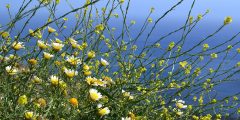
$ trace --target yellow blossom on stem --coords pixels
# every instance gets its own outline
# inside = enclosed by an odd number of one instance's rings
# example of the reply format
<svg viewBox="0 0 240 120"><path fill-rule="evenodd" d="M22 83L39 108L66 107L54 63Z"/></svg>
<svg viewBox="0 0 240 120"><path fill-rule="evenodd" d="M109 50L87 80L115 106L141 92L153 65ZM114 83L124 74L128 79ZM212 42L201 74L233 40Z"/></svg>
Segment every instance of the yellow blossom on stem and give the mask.
<svg viewBox="0 0 240 120"><path fill-rule="evenodd" d="M201 15L203 14L200 14L197 16L198 20L201 20L203 16Z"/></svg>
<svg viewBox="0 0 240 120"><path fill-rule="evenodd" d="M192 24L193 22L193 16L190 16L189 19L189 23Z"/></svg>
<svg viewBox="0 0 240 120"><path fill-rule="evenodd" d="M32 37L35 35L33 30L31 29L29 29L29 35Z"/></svg>
<svg viewBox="0 0 240 120"><path fill-rule="evenodd" d="M64 73L65 73L67 77L72 78L73 78L73 77L78 75L78 72L74 70L70 69L64 69Z"/></svg>
<svg viewBox="0 0 240 120"><path fill-rule="evenodd" d="M185 68L188 63L187 61L181 61L183 62L179 62L180 67Z"/></svg>
<svg viewBox="0 0 240 120"><path fill-rule="evenodd" d="M35 76L34 75L32 79L31 79L33 83L34 83L38 84L42 82L42 79L38 78L40 77Z"/></svg>
<svg viewBox="0 0 240 120"><path fill-rule="evenodd" d="M100 100L102 98L102 94L95 89L91 89L90 88L89 93L91 100L96 101Z"/></svg>
<svg viewBox="0 0 240 120"><path fill-rule="evenodd" d="M87 65L85 64L84 63L83 68L84 71L87 71L91 68Z"/></svg>
<svg viewBox="0 0 240 120"><path fill-rule="evenodd" d="M48 26L48 32L51 33L55 32L56 30L53 28Z"/></svg>
<svg viewBox="0 0 240 120"><path fill-rule="evenodd" d="M110 65L109 64L105 59L101 58L100 62L101 60L101 65L104 66Z"/></svg>
<svg viewBox="0 0 240 120"><path fill-rule="evenodd" d="M44 41L39 40L38 39L37 44L40 49L45 49L49 47L43 42Z"/></svg>
<svg viewBox="0 0 240 120"><path fill-rule="evenodd" d="M73 55L71 56L67 56L66 59L67 57L66 61L70 64L75 66L76 65L81 64L81 60L77 57L74 57Z"/></svg>
<svg viewBox="0 0 240 120"><path fill-rule="evenodd" d="M84 75L87 76L89 76L93 73L90 71L84 71Z"/></svg>
<svg viewBox="0 0 240 120"><path fill-rule="evenodd" d="M64 46L65 45L60 43L54 42L52 44L53 50L57 51L61 51Z"/></svg>
<svg viewBox="0 0 240 120"><path fill-rule="evenodd" d="M90 58L90 59L95 57L95 52L93 51L89 51L87 54L88 58Z"/></svg>
<svg viewBox="0 0 240 120"><path fill-rule="evenodd" d="M10 75L14 75L18 73L20 71L16 68L11 66L8 66L5 68L6 72Z"/></svg>
<svg viewBox="0 0 240 120"><path fill-rule="evenodd" d="M207 44L203 44L203 50L206 51L209 47L209 45Z"/></svg>
<svg viewBox="0 0 240 120"><path fill-rule="evenodd" d="M9 36L9 32L1 32L0 30L0 33L3 39L7 39L10 35Z"/></svg>
<svg viewBox="0 0 240 120"><path fill-rule="evenodd" d="M231 16L227 16L224 21L224 25L230 24L232 21L232 17Z"/></svg>
<svg viewBox="0 0 240 120"><path fill-rule="evenodd" d="M12 48L15 50L19 50L23 48L24 48L23 42L18 42L14 41L12 45Z"/></svg>
<svg viewBox="0 0 240 120"><path fill-rule="evenodd" d="M104 107L106 108L100 108L98 112L99 115L102 116L106 115L110 113L110 111L108 107Z"/></svg>
<svg viewBox="0 0 240 120"><path fill-rule="evenodd" d="M120 0L121 5L123 3L124 3L125 0Z"/></svg>
<svg viewBox="0 0 240 120"><path fill-rule="evenodd" d="M43 56L45 60L46 58L48 60L52 58L53 57L55 56L51 54L46 52L43 52Z"/></svg>
<svg viewBox="0 0 240 120"><path fill-rule="evenodd" d="M50 81L52 85L57 86L58 85L60 80L59 79L57 76L52 75L51 77L50 75Z"/></svg>
<svg viewBox="0 0 240 120"><path fill-rule="evenodd" d="M23 95L19 97L17 102L19 103L17 104L24 105L28 103L28 99L26 95Z"/></svg>
<svg viewBox="0 0 240 120"><path fill-rule="evenodd" d="M77 41L72 38L69 38L70 44L71 44L73 48L77 48L81 46L77 43Z"/></svg>
<svg viewBox="0 0 240 120"><path fill-rule="evenodd" d="M60 0L56 0L56 4L59 4L60 2Z"/></svg>
<svg viewBox="0 0 240 120"><path fill-rule="evenodd" d="M47 103L45 99L41 98L39 98L37 102L41 107L45 107Z"/></svg>
<svg viewBox="0 0 240 120"><path fill-rule="evenodd" d="M33 58L31 59L30 60L29 58L28 63L32 65L36 65L37 64L37 60Z"/></svg>
<svg viewBox="0 0 240 120"><path fill-rule="evenodd" d="M183 109L187 108L187 105L183 105L185 104L185 101L181 100L178 100L176 103L176 107L180 109L185 108Z"/></svg>
<svg viewBox="0 0 240 120"><path fill-rule="evenodd" d="M167 48L168 51L172 50L175 45L175 42L170 42L168 46L168 50Z"/></svg>
<svg viewBox="0 0 240 120"><path fill-rule="evenodd" d="M215 53L212 53L211 56L212 59L214 59L218 57L219 56Z"/></svg>
<svg viewBox="0 0 240 120"><path fill-rule="evenodd" d="M71 104L71 105L75 107L78 106L78 100L75 98L70 98L69 101Z"/></svg>
<svg viewBox="0 0 240 120"><path fill-rule="evenodd" d="M35 114L31 111L28 111L24 113L26 119L29 120L33 118L33 114Z"/></svg>

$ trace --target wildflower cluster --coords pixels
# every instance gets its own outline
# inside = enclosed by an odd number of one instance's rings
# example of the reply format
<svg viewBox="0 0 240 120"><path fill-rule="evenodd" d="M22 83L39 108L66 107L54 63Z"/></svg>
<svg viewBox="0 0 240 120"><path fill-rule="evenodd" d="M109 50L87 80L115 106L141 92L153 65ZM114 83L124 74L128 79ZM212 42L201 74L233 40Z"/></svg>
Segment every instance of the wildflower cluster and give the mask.
<svg viewBox="0 0 240 120"><path fill-rule="evenodd" d="M37 2L30 1L22 6L18 14L10 15L10 22L0 27L0 111L0 119L25 119L29 120L42 119L108 119L131 120L164 119L170 120L175 119L186 119L203 120L228 118L231 114L235 115L240 113L238 97L240 93L219 98L216 96L217 86L222 84L226 81L232 81L239 74L240 62L233 63L226 62L228 57L234 59L239 56L240 48L236 48L239 43L232 38L226 41L231 41L231 44L225 41L218 45L209 45L207 40L218 33L219 31L232 22L232 17L226 17L221 26L212 34L201 40L195 41L196 44L187 49L184 47L187 37L196 26L205 16L209 11L198 15L196 19L192 16L188 16L188 22L182 27L160 38L156 38L148 44L148 40L156 26L163 16L156 21L151 17L155 9L151 8L145 23L137 36L131 36L131 30L137 30L133 27L137 22L133 20L124 23L122 30L115 28L110 25L110 21L119 21L118 17L128 21L127 16L129 5L127 0L109 1L104 8L98 8L98 4L105 4L98 0L86 0L84 4L76 9L72 7L71 2L65 3L59 0L40 0ZM48 19L37 27L28 25L32 22L36 12L44 8L49 9ZM73 9L59 17L55 16L60 4L65 4ZM166 38L176 33L182 33L182 38L178 41L167 41L167 45L161 43L166 43ZM17 25L16 21L26 20L22 30L16 34ZM152 28L147 37L144 44L141 37L145 38L143 32L146 32L148 27ZM67 26L71 19L73 26ZM122 10L122 14L117 14L118 9ZM6 5L7 9L11 9L10 5ZM215 63L218 66L210 66ZM172 7L177 7L180 3ZM173 10L171 8L167 14ZM32 6L30 3L37 4Z"/></svg>

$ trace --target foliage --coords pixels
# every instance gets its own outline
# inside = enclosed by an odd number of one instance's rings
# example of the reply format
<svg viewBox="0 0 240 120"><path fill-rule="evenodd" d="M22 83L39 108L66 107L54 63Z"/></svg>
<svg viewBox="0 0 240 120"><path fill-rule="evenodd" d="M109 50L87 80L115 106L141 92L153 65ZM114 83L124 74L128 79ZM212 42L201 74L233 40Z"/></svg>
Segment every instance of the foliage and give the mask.
<svg viewBox="0 0 240 120"><path fill-rule="evenodd" d="M237 107L239 102L238 98L239 94L229 95L223 98L218 98L215 87L223 84L228 81L235 81L240 71L240 63L228 63L228 59L233 59L239 56L240 50L239 45L239 41L234 41L238 34L227 40L213 46L209 45L207 41L216 35L226 26L232 22L232 18L227 16L222 25L214 32L201 40L197 40L194 45L186 47L186 41L198 24L209 13L209 9L203 14L198 15L196 19L190 15L196 1L193 1L186 20L185 24L181 27L159 38L150 38L157 25L170 13L184 2L181 0L171 7L161 16L156 19L152 19L151 16L154 12L154 8L151 8L148 15L139 32L132 35L134 30L135 21L128 21L128 12L131 5L130 0L88 0L83 4L76 8L68 0L64 1L56 0L39 0L38 2L31 0L24 0L21 5L17 13L12 13L10 4L6 5L9 15L9 22L0 27L0 54L0 92L0 119L47 119L119 119L126 120L165 119L169 120L176 119L186 119L203 120L229 118L240 111ZM33 20L36 14L42 10L48 10L48 18L46 22L38 27L29 29L29 25ZM60 4L65 4L71 8L69 12L62 14L57 13L57 9ZM177 33L181 33L179 40L167 41L168 45L162 46L163 41ZM122 20L121 27L117 28L110 27L111 21ZM213 68L208 65L217 63L217 67ZM100 9L99 4L106 6ZM70 22L75 25L66 26ZM118 15L116 11L120 12Z"/></svg>

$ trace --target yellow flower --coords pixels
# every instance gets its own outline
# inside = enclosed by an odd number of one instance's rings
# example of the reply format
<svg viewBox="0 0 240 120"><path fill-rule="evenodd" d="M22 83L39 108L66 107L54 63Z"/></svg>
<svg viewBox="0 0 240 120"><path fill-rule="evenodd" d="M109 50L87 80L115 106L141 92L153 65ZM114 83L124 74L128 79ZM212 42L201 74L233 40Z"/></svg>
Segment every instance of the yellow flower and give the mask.
<svg viewBox="0 0 240 120"><path fill-rule="evenodd" d="M106 81L102 81L102 79L93 78L89 76L90 77L88 77L84 80L90 85L96 86L100 86L105 87L107 83Z"/></svg>
<svg viewBox="0 0 240 120"><path fill-rule="evenodd" d="M35 59L30 59L29 58L28 63L32 65L36 65L37 64L37 60Z"/></svg>
<svg viewBox="0 0 240 120"><path fill-rule="evenodd" d="M29 111L25 112L25 118L28 119L28 120L33 118L33 112L32 111Z"/></svg>
<svg viewBox="0 0 240 120"><path fill-rule="evenodd" d="M89 51L87 54L88 58L90 58L90 59L95 57L95 52L93 51Z"/></svg>
<svg viewBox="0 0 240 120"><path fill-rule="evenodd" d="M198 16L198 20L201 20L203 16L200 14Z"/></svg>
<svg viewBox="0 0 240 120"><path fill-rule="evenodd" d="M5 39L9 37L9 35L10 37L9 32L1 32L0 30L0 33L3 39Z"/></svg>
<svg viewBox="0 0 240 120"><path fill-rule="evenodd" d="M27 96L25 95L23 95L19 97L18 100L18 104L23 105L27 104L28 102Z"/></svg>
<svg viewBox="0 0 240 120"><path fill-rule="evenodd" d="M124 97L129 97L130 96L130 92L125 92L127 91L123 90L122 91Z"/></svg>
<svg viewBox="0 0 240 120"><path fill-rule="evenodd" d="M29 35L32 37L35 35L33 30L31 29L29 29Z"/></svg>
<svg viewBox="0 0 240 120"><path fill-rule="evenodd" d="M165 60L160 60L158 63L159 66L163 66L163 65L165 62Z"/></svg>
<svg viewBox="0 0 240 120"><path fill-rule="evenodd" d="M102 98L101 92L100 94L96 89L91 89L90 88L89 93L91 100L96 101L97 101Z"/></svg>
<svg viewBox="0 0 240 120"><path fill-rule="evenodd" d="M40 77L34 76L33 75L32 82L38 84L42 82L42 79L38 78Z"/></svg>
<svg viewBox="0 0 240 120"><path fill-rule="evenodd" d="M62 43L62 41L60 39L56 38L55 37L55 42L58 43Z"/></svg>
<svg viewBox="0 0 240 120"><path fill-rule="evenodd" d="M124 0L120 0L121 5L123 2L124 4Z"/></svg>
<svg viewBox="0 0 240 120"><path fill-rule="evenodd" d="M60 2L60 0L56 0L56 4L59 4Z"/></svg>
<svg viewBox="0 0 240 120"><path fill-rule="evenodd" d="M59 61L55 61L54 64L58 66L60 66L62 63Z"/></svg>
<svg viewBox="0 0 240 120"><path fill-rule="evenodd" d="M18 73L19 72L17 68L11 66L7 66L5 69L9 75L14 75Z"/></svg>
<svg viewBox="0 0 240 120"><path fill-rule="evenodd" d="M84 71L87 71L91 68L87 65L85 64L84 63L83 68Z"/></svg>
<svg viewBox="0 0 240 120"><path fill-rule="evenodd" d="M53 41L52 46L55 51L61 51L64 46L65 45L60 43L54 42Z"/></svg>
<svg viewBox="0 0 240 120"><path fill-rule="evenodd" d="M199 105L203 105L203 96L200 96L199 100L198 98Z"/></svg>
<svg viewBox="0 0 240 120"><path fill-rule="evenodd" d="M39 1L45 4L48 4L52 1L50 0L41 0Z"/></svg>
<svg viewBox="0 0 240 120"><path fill-rule="evenodd" d="M187 105L184 105L185 102L182 100L178 100L176 103L176 107L180 109L185 108L183 109L187 108Z"/></svg>
<svg viewBox="0 0 240 120"><path fill-rule="evenodd" d="M77 57L74 57L73 55L71 56L67 56L67 57L66 61L70 64L72 65L76 65L81 64L81 60Z"/></svg>
<svg viewBox="0 0 240 120"><path fill-rule="evenodd" d="M106 108L100 108L98 112L99 115L102 116L106 115L110 113L110 111L108 107L104 107Z"/></svg>
<svg viewBox="0 0 240 120"><path fill-rule="evenodd" d="M42 38L42 34L40 29L38 29L35 34L38 39L41 39Z"/></svg>
<svg viewBox="0 0 240 120"><path fill-rule="evenodd" d="M72 38L69 38L70 44L71 44L73 48L77 48L81 46L77 43L77 41Z"/></svg>
<svg viewBox="0 0 240 120"><path fill-rule="evenodd" d="M199 120L199 117L194 115L192 116L193 120Z"/></svg>
<svg viewBox="0 0 240 120"><path fill-rule="evenodd" d="M187 61L181 61L183 62L179 62L180 67L185 68L188 63Z"/></svg>
<svg viewBox="0 0 240 120"><path fill-rule="evenodd" d="M59 81L59 84L61 85L59 85L62 90L64 90L67 88L67 84L63 81ZM67 91L65 91L65 92L66 92Z"/></svg>
<svg viewBox="0 0 240 120"><path fill-rule="evenodd" d="M85 81L90 85L92 85L96 80L96 78L93 78L89 76L90 77L86 77Z"/></svg>
<svg viewBox="0 0 240 120"><path fill-rule="evenodd" d="M78 100L75 98L70 98L69 101L71 104L71 105L75 107L78 106Z"/></svg>
<svg viewBox="0 0 240 120"><path fill-rule="evenodd" d="M104 25L102 24L100 24L95 27L95 31L97 34L101 34L99 33L104 30Z"/></svg>
<svg viewBox="0 0 240 120"><path fill-rule="evenodd" d="M43 52L43 57L48 60L52 58L53 57L55 56L51 54L46 52Z"/></svg>
<svg viewBox="0 0 240 120"><path fill-rule="evenodd" d="M83 48L86 48L88 46L87 42L83 42L82 45Z"/></svg>
<svg viewBox="0 0 240 120"><path fill-rule="evenodd" d="M50 81L52 85L57 86L58 85L60 80L59 79L57 76L52 75L51 77L50 75Z"/></svg>
<svg viewBox="0 0 240 120"><path fill-rule="evenodd" d="M216 53L212 53L211 56L212 59L219 57L218 56Z"/></svg>
<svg viewBox="0 0 240 120"><path fill-rule="evenodd" d="M170 50L168 51L172 50L175 45L175 42L170 42L168 46L168 49L166 50Z"/></svg>
<svg viewBox="0 0 240 120"><path fill-rule="evenodd" d="M131 119L131 120L135 120L136 118L135 114L131 112L129 112L128 115Z"/></svg>
<svg viewBox="0 0 240 120"><path fill-rule="evenodd" d="M230 24L232 21L232 17L228 16L227 16L224 21L224 25Z"/></svg>
<svg viewBox="0 0 240 120"><path fill-rule="evenodd" d="M39 98L37 102L41 107L45 107L46 105L47 104L45 99L41 98Z"/></svg>
<svg viewBox="0 0 240 120"><path fill-rule="evenodd" d="M64 73L68 76L66 77L72 78L73 78L73 77L78 75L78 72L74 70L68 69L64 69Z"/></svg>
<svg viewBox="0 0 240 120"><path fill-rule="evenodd" d="M106 66L110 64L105 60L106 59L101 58L101 64L102 66Z"/></svg>
<svg viewBox="0 0 240 120"><path fill-rule="evenodd" d="M89 76L93 73L90 71L84 71L84 75L87 76Z"/></svg>
<svg viewBox="0 0 240 120"><path fill-rule="evenodd" d="M148 18L148 22L151 23L153 22L153 19L152 18Z"/></svg>
<svg viewBox="0 0 240 120"><path fill-rule="evenodd" d="M109 84L111 84L115 82L112 80L113 79L107 76L103 76L102 79L108 83Z"/></svg>
<svg viewBox="0 0 240 120"><path fill-rule="evenodd" d="M209 45L207 44L203 44L203 50L206 51L209 47Z"/></svg>
<svg viewBox="0 0 240 120"><path fill-rule="evenodd" d="M183 112L179 110L175 113L180 116L184 113Z"/></svg>
<svg viewBox="0 0 240 120"><path fill-rule="evenodd" d="M12 48L15 50L19 50L23 48L24 48L23 42L18 42L14 41L12 45Z"/></svg>
<svg viewBox="0 0 240 120"><path fill-rule="evenodd" d="M193 22L193 16L190 16L189 19L189 23L192 24Z"/></svg>
<svg viewBox="0 0 240 120"><path fill-rule="evenodd" d="M37 44L40 49L46 49L48 47L43 41L39 40L38 39Z"/></svg>
<svg viewBox="0 0 240 120"><path fill-rule="evenodd" d="M55 32L56 30L51 27L48 26L48 32L51 33Z"/></svg>

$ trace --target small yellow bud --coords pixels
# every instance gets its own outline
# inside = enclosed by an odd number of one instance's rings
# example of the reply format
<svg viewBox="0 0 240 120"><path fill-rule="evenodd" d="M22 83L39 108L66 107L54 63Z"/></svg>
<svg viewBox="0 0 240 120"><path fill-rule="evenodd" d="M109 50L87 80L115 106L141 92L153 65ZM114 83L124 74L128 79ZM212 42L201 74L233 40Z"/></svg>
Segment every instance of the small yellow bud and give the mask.
<svg viewBox="0 0 240 120"><path fill-rule="evenodd" d="M26 119L29 120L33 118L33 112L29 111L24 113Z"/></svg>
<svg viewBox="0 0 240 120"><path fill-rule="evenodd" d="M34 59L30 59L29 58L28 63L32 65L36 65L37 64L37 60L33 58Z"/></svg>
<svg viewBox="0 0 240 120"><path fill-rule="evenodd" d="M90 58L90 59L95 57L95 52L93 51L91 51L87 53L88 58Z"/></svg>
<svg viewBox="0 0 240 120"><path fill-rule="evenodd" d="M27 96L25 95L23 95L19 97L18 100L18 104L23 105L27 104L28 102Z"/></svg>
<svg viewBox="0 0 240 120"><path fill-rule="evenodd" d="M226 17L224 21L224 25L230 24L232 21L232 17L228 16L229 17Z"/></svg>
<svg viewBox="0 0 240 120"><path fill-rule="evenodd" d="M48 32L51 33L55 32L56 30L53 28L48 26Z"/></svg>
<svg viewBox="0 0 240 120"><path fill-rule="evenodd" d="M78 106L78 100L75 98L70 98L69 101L71 104L71 105L75 107Z"/></svg>

